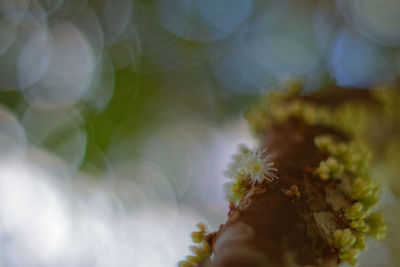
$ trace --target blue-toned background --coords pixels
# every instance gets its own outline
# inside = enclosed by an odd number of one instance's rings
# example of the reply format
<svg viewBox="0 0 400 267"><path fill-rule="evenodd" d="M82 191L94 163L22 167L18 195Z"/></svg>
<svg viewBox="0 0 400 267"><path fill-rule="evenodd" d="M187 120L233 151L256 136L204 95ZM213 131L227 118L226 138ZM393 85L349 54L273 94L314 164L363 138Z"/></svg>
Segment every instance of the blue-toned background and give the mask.
<svg viewBox="0 0 400 267"><path fill-rule="evenodd" d="M240 142L252 146L256 144L242 116L243 111L264 92L283 83L291 77L300 77L305 83L304 93L310 92L332 81L344 86L374 87L378 83L395 80L400 74L400 0L292 0L68 0L0 0L0 267L39 266L73 267L173 266L188 253L190 234L198 221L203 221L213 230L224 221L228 207L222 185L226 182L223 172ZM394 235L395 242L370 245L373 256L360 259L361 266L394 266L393 256L399 249ZM393 203L394 199L388 188L387 203Z"/></svg>

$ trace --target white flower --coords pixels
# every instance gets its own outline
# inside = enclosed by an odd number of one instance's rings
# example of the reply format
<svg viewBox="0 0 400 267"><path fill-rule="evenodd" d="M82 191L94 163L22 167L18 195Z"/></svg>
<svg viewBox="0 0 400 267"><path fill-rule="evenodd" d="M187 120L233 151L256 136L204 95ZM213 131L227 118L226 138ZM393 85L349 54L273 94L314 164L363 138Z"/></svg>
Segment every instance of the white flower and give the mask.
<svg viewBox="0 0 400 267"><path fill-rule="evenodd" d="M249 178L254 183L258 183L266 180L271 182L274 179L278 178L274 172L278 170L273 167L274 163L270 161L272 155L262 156L266 152L255 149L250 150L250 149L241 146L241 150L240 154L233 157L234 161L230 164L229 169L227 173L228 177L235 179L242 177L243 178Z"/></svg>

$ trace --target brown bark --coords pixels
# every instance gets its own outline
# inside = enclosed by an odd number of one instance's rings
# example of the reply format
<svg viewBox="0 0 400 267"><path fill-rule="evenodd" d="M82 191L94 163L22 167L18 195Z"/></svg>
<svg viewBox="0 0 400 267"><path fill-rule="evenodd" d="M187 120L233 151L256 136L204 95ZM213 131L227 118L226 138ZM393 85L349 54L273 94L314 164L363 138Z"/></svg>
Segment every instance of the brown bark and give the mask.
<svg viewBox="0 0 400 267"><path fill-rule="evenodd" d="M219 231L212 243L213 255L212 262L205 265L209 267L219 267L228 266L232 267L269 266L338 266L340 261L338 257L338 252L332 245L332 234L335 229L343 229L348 222L344 215L344 209L350 205L352 201L348 198L351 182L349 177L324 181L318 178L314 172L320 161L326 159L328 155L315 147L313 140L317 135L326 134L334 135L341 140L347 138L343 134L327 127L309 125L297 119L291 119L283 123L272 126L264 134L262 146L272 155L279 178L273 182L254 185L233 210L224 226ZM305 97L309 101L320 104L334 106L346 100L375 104L367 91L353 90L355 91L340 91L344 94L328 93Z"/></svg>

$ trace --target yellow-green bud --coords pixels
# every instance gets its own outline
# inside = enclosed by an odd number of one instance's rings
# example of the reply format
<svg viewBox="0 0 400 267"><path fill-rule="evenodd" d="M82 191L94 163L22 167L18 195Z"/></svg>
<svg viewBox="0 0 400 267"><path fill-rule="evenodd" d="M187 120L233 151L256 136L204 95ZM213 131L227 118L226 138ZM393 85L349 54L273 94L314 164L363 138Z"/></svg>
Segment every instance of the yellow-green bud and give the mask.
<svg viewBox="0 0 400 267"><path fill-rule="evenodd" d="M178 266L181 267L194 267L198 264L196 264L192 262L184 261L180 261L179 263L178 261Z"/></svg>
<svg viewBox="0 0 400 267"><path fill-rule="evenodd" d="M357 232L359 233L354 233L356 237L356 241L353 245L353 248L360 249L360 250L364 250L365 248L365 239L366 237L364 233L363 233Z"/></svg>
<svg viewBox="0 0 400 267"><path fill-rule="evenodd" d="M343 229L345 230L337 229L333 234L333 243L335 247L340 249L341 248L349 246L351 246L355 243L356 239L356 237L355 237L350 229Z"/></svg>
<svg viewBox="0 0 400 267"><path fill-rule="evenodd" d="M287 80L285 83L285 87L288 93L288 95L298 95L302 89L303 87L303 81L300 79L302 78L294 78Z"/></svg>
<svg viewBox="0 0 400 267"><path fill-rule="evenodd" d="M386 226L384 216L382 212L378 210L378 212L373 213L366 218L367 223L370 227L368 234L374 237L378 240L382 240L386 235Z"/></svg>
<svg viewBox="0 0 400 267"><path fill-rule="evenodd" d="M365 212L363 205L359 202L355 202L350 208L349 207L345 213L345 217L350 220L353 220L364 219L366 215Z"/></svg>
<svg viewBox="0 0 400 267"><path fill-rule="evenodd" d="M353 186L351 196L354 199L358 200L363 203L366 207L370 207L376 205L379 200L379 198L381 191L379 187L375 181L372 181L366 178L362 178L360 177L356 179L355 179L353 183Z"/></svg>
<svg viewBox="0 0 400 267"><path fill-rule="evenodd" d="M350 222L350 227L360 232L365 232L369 231L369 227L365 222L364 220L355 220Z"/></svg>
<svg viewBox="0 0 400 267"><path fill-rule="evenodd" d="M333 137L330 135L319 135L321 136L316 136L314 139L314 143L316 147L322 150L328 150L328 147L331 145L333 145Z"/></svg>
<svg viewBox="0 0 400 267"><path fill-rule="evenodd" d="M339 258L344 261L349 263L349 264L353 266L357 264L357 262L356 258L358 254L358 250L353 248L348 248L350 249L345 249L341 250L339 254Z"/></svg>
<svg viewBox="0 0 400 267"><path fill-rule="evenodd" d="M201 260L198 256L194 256L190 255L188 256L186 256L186 261L190 263L200 263L201 261Z"/></svg>
<svg viewBox="0 0 400 267"><path fill-rule="evenodd" d="M199 231L199 232L194 231L194 232L191 233L191 236L194 243L201 243L204 237L204 232Z"/></svg>

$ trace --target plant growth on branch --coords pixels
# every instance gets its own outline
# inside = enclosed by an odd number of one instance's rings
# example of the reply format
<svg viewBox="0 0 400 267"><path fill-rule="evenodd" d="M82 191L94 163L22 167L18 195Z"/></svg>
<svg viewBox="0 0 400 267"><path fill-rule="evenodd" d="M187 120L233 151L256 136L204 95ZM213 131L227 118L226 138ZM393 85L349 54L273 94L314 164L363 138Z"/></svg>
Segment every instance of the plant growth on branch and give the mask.
<svg viewBox="0 0 400 267"><path fill-rule="evenodd" d="M384 216L379 204L381 189L378 182L371 175L371 170L377 160L375 152L379 154L379 141L373 129L384 118L390 117L394 107L390 96L398 96L397 90L389 89L381 90L345 89L334 86L308 95L301 95L301 84L295 81L290 81L285 89L272 91L245 114L249 125L259 140L259 147L252 149L242 146L228 168L227 176L233 180L227 184L227 198L230 204L227 221L214 232L208 232L203 224L198 225L200 231L192 233L193 241L199 245L192 247L193 254L178 264L182 267L191 266L338 266L342 261L356 266L358 253L365 249L367 239L371 237L379 241L385 237L387 229ZM387 137L394 132L382 130Z"/></svg>

